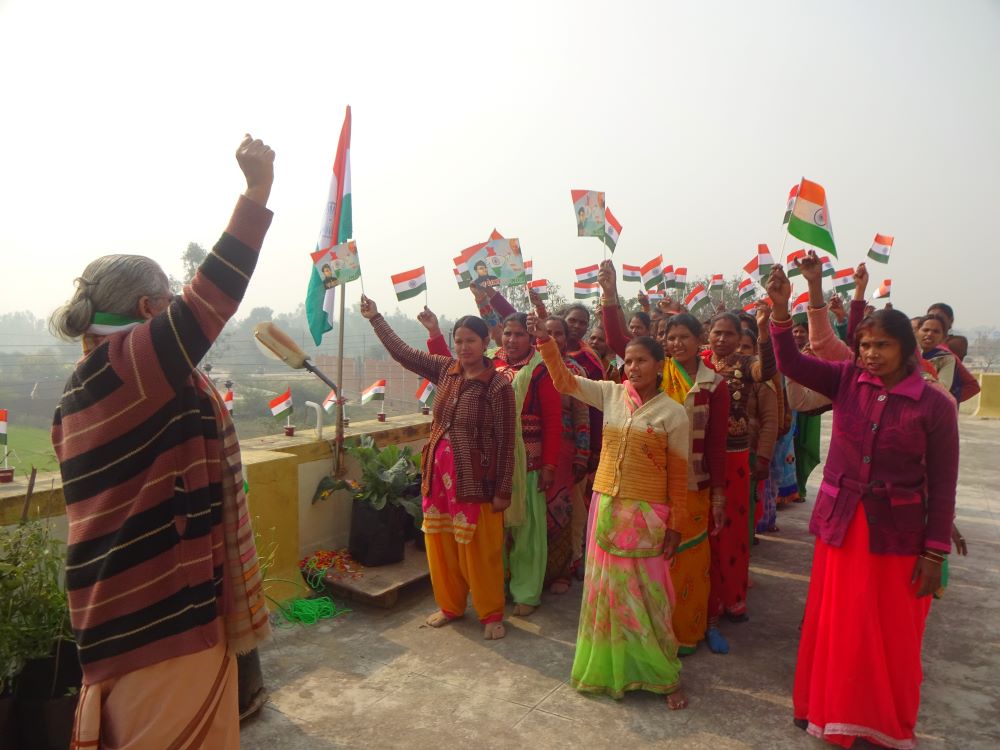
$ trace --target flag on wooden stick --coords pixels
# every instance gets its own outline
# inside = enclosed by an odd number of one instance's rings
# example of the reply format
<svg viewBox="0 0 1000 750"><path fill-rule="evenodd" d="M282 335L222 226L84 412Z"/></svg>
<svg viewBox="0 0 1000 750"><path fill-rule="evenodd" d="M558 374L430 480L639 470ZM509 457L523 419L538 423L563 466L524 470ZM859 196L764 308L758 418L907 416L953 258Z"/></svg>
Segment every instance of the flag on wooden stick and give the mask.
<svg viewBox="0 0 1000 750"><path fill-rule="evenodd" d="M633 265L623 264L622 271L623 281L634 282L642 282L642 274L641 267Z"/></svg>
<svg viewBox="0 0 1000 750"><path fill-rule="evenodd" d="M658 287L662 283L664 279L662 266L663 264L662 254L654 258L642 266L640 270L642 282L646 290L652 290Z"/></svg>
<svg viewBox="0 0 1000 750"><path fill-rule="evenodd" d="M854 279L854 267L849 268L845 268L835 272L832 277L832 281L835 292L840 293L845 293L854 289L856 286Z"/></svg>
<svg viewBox="0 0 1000 750"><path fill-rule="evenodd" d="M714 291L723 290L725 287L724 274L712 274L710 282L710 289Z"/></svg>
<svg viewBox="0 0 1000 750"><path fill-rule="evenodd" d="M535 280L529 281L527 285L528 290L537 294L540 299L544 301L549 298L549 291L547 279L539 279Z"/></svg>
<svg viewBox="0 0 1000 750"><path fill-rule="evenodd" d="M894 241L894 237L886 235L876 234L874 241L868 253L868 257L873 260L884 264L889 262L889 254Z"/></svg>
<svg viewBox="0 0 1000 750"><path fill-rule="evenodd" d="M793 323L798 324L806 323L808 319L809 293L808 291L799 295L794 301L791 312Z"/></svg>
<svg viewBox="0 0 1000 750"><path fill-rule="evenodd" d="M323 409L328 413L332 411L336 404L337 398L335 390L331 390L327 395L323 401L322 404Z"/></svg>
<svg viewBox="0 0 1000 750"><path fill-rule="evenodd" d="M409 299L422 293L427 291L427 287L425 270L424 266L398 274L390 275L398 301Z"/></svg>
<svg viewBox="0 0 1000 750"><path fill-rule="evenodd" d="M836 257L837 255L824 187L803 177L794 197L790 196L792 204L787 224L789 234L809 244L827 251Z"/></svg>
<svg viewBox="0 0 1000 750"><path fill-rule="evenodd" d="M756 292L753 279L747 278L739 282L738 289L738 293L740 300L745 301L754 299Z"/></svg>
<svg viewBox="0 0 1000 750"><path fill-rule="evenodd" d="M234 408L234 394L231 388L226 391L223 398L224 404L227 411L232 415Z"/></svg>
<svg viewBox="0 0 1000 750"><path fill-rule="evenodd" d="M788 254L785 266L786 276L790 278L801 275L801 269L798 267L797 262L803 260L807 255L807 251L804 249L800 249Z"/></svg>
<svg viewBox="0 0 1000 750"><path fill-rule="evenodd" d="M678 267L674 269L674 288L683 290L686 286L687 280L687 267Z"/></svg>
<svg viewBox="0 0 1000 750"><path fill-rule="evenodd" d="M612 253L614 253L622 228L620 222L614 217L609 208L605 208L605 232L604 241Z"/></svg>
<svg viewBox="0 0 1000 750"><path fill-rule="evenodd" d="M592 265L576 269L576 281L585 284L596 282L598 276L599 268L599 264L594 264Z"/></svg>
<svg viewBox="0 0 1000 750"><path fill-rule="evenodd" d="M879 287L875 294L873 295L873 299L886 299L890 298L891 286L891 279L886 279Z"/></svg>
<svg viewBox="0 0 1000 750"><path fill-rule="evenodd" d="M425 406L430 406L433 401L434 394L436 389L433 383L426 379L421 381L421 382L415 394L418 401Z"/></svg>
<svg viewBox="0 0 1000 750"><path fill-rule="evenodd" d="M360 404L366 404L372 401L384 401L386 388L386 379L379 379L361 393Z"/></svg>
<svg viewBox="0 0 1000 750"><path fill-rule="evenodd" d="M596 297L600 295L600 286L596 283L590 283L574 282L574 299L586 299Z"/></svg>
<svg viewBox="0 0 1000 750"><path fill-rule="evenodd" d="M533 260L524 260L523 263L525 277L527 282L532 281L533 277Z"/></svg>
<svg viewBox="0 0 1000 750"><path fill-rule="evenodd" d="M269 403L269 407L272 415L276 417L286 414L290 415L293 411L292 396L289 387L286 391L273 399Z"/></svg>
<svg viewBox="0 0 1000 750"><path fill-rule="evenodd" d="M7 445L8 441L8 409L0 409L0 445Z"/></svg>
<svg viewBox="0 0 1000 750"><path fill-rule="evenodd" d="M685 298L685 305L692 314L695 314L711 301L708 292L703 284L697 284L694 288Z"/></svg>

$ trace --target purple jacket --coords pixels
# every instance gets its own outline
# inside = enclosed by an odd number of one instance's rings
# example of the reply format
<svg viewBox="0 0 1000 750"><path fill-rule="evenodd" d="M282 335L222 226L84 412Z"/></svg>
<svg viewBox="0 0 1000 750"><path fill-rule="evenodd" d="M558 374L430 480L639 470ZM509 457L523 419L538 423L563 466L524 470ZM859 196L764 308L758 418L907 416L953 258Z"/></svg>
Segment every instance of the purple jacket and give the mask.
<svg viewBox="0 0 1000 750"><path fill-rule="evenodd" d="M857 367L853 361L829 362L801 354L793 341L790 325L770 324L778 367L785 376L830 398L834 408L833 435L809 530L830 546L841 546L860 500L868 519L870 551L885 554L918 554L926 548L950 552L957 480L959 446L956 408L945 393L927 386L917 369L887 392L878 378Z"/></svg>

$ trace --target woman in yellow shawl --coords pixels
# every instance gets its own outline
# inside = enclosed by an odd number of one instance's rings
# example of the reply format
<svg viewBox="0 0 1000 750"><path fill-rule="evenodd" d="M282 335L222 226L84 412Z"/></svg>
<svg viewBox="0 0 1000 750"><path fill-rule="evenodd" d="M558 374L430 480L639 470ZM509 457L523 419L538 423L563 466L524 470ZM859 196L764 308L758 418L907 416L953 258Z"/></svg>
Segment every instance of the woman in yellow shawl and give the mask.
<svg viewBox="0 0 1000 750"><path fill-rule="evenodd" d="M711 534L717 533L722 524L725 505L725 467L730 397L721 376L706 366L699 355L699 347L703 334L702 324L692 315L685 313L671 316L664 322L667 359L664 364L662 390L674 400L685 407L690 423L690 455L688 467L687 511L680 526L681 542L671 562L670 570L676 598L673 614L673 625L681 655L693 653L702 637L706 638L710 649L716 653L727 653L729 648L716 623L708 619L711 556L708 540L711 514Z"/></svg>

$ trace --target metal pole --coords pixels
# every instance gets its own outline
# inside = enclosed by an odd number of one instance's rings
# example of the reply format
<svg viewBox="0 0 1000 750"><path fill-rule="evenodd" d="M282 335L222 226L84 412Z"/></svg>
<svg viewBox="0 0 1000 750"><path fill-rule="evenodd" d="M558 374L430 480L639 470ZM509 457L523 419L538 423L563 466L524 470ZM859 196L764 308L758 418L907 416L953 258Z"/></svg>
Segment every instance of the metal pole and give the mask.
<svg viewBox="0 0 1000 750"><path fill-rule="evenodd" d="M342 451L344 439L344 400L342 392L338 390L334 453L334 476L339 477L342 472ZM343 383L344 368L343 364L344 350L346 283L340 288L339 315L338 358L336 383Z"/></svg>

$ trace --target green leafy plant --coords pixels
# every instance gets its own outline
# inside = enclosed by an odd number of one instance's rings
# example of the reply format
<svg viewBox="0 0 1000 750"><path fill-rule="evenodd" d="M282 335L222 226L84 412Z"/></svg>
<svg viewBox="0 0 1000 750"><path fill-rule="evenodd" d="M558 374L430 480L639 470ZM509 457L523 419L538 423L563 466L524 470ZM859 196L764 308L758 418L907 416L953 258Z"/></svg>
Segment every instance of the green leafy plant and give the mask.
<svg viewBox="0 0 1000 750"><path fill-rule="evenodd" d="M323 477L314 495L313 502L325 499L335 491L350 490L355 501L368 503L374 510L382 510L388 504L403 507L418 523L423 519L419 484L421 456L409 448L391 444L381 449L375 446L374 441L370 436L362 436L358 443L346 446L344 451L357 461L361 469L360 482L347 478Z"/></svg>
<svg viewBox="0 0 1000 750"><path fill-rule="evenodd" d="M67 596L60 579L64 560L61 542L53 538L47 525L39 521L27 521L14 526L0 528L0 694L9 688L28 660L50 656L59 639L73 640L69 624Z"/></svg>

